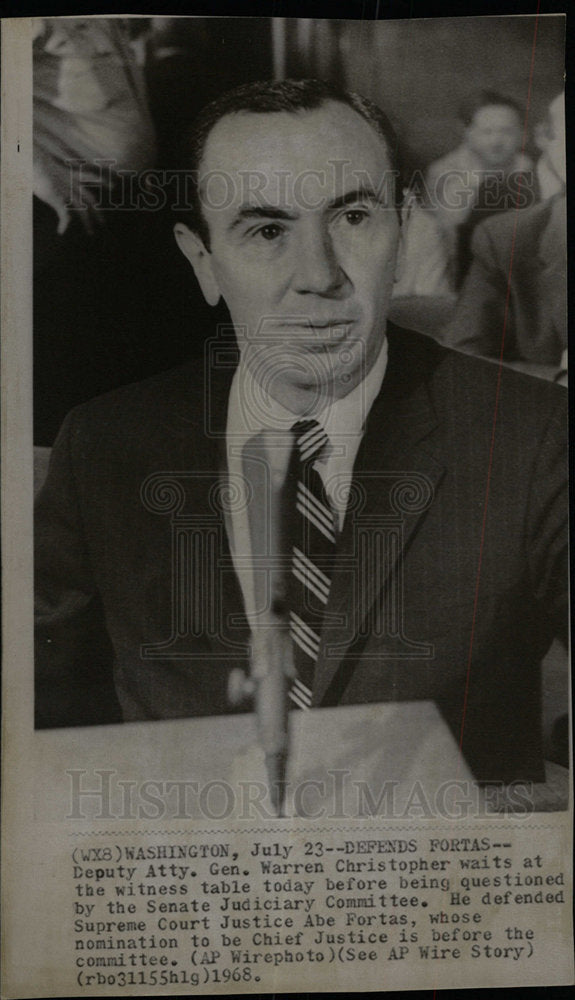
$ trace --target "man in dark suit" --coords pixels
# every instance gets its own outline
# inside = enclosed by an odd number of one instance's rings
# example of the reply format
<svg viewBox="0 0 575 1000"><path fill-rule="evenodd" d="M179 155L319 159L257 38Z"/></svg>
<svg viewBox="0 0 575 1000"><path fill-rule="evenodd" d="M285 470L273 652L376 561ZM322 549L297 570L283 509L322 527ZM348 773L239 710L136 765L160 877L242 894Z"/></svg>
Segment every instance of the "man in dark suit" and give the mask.
<svg viewBox="0 0 575 1000"><path fill-rule="evenodd" d="M237 670L253 671L263 644L286 665L296 707L428 699L437 702L479 780L543 779L539 663L554 636L566 630L565 398L562 389L465 357L385 323L401 239L392 134L385 116L370 103L315 81L242 87L207 110L196 128L192 164L200 176L190 220L178 222L175 234L210 304L224 297L234 325L208 342L205 370L182 369L94 400L69 414L59 438L37 512L37 726L64 725L213 714L234 710L229 691ZM297 547L287 543L297 521L305 526Z"/></svg>

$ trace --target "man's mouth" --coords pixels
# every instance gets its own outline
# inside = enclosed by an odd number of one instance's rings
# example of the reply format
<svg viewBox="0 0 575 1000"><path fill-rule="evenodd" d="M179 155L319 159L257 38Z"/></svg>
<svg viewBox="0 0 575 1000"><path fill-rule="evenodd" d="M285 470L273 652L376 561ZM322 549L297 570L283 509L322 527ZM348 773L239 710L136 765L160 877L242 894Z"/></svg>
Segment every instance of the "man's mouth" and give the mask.
<svg viewBox="0 0 575 1000"><path fill-rule="evenodd" d="M300 328L302 336L301 341L298 345L306 354L319 354L339 349L344 343L348 344L354 321L347 319L338 318L328 321L311 321ZM297 333L294 328L295 339L297 343Z"/></svg>
<svg viewBox="0 0 575 1000"><path fill-rule="evenodd" d="M298 352L309 353L325 353L349 344L352 340L358 340L354 331L359 319L339 316L326 318L305 316L290 315L282 317L275 317L272 323L268 322L265 333L272 338L267 342L269 347L277 339L278 346L283 349L288 346Z"/></svg>
<svg viewBox="0 0 575 1000"><path fill-rule="evenodd" d="M316 332L323 337L336 342L346 337L355 320L347 318L336 318L324 320L308 318L303 318L300 320L288 320L282 324L283 328L288 330L301 331L307 334Z"/></svg>

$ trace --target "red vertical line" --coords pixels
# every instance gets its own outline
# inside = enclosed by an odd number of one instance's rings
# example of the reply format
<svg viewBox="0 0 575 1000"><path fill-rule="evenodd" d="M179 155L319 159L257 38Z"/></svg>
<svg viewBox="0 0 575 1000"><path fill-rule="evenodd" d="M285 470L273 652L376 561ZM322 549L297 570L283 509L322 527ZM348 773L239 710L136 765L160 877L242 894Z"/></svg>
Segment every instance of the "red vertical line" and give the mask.
<svg viewBox="0 0 575 1000"><path fill-rule="evenodd" d="M498 370L489 457L482 522L482 526L474 598L474 602L463 703L459 743L460 755L456 777L457 779L461 765L461 754L465 725L477 611L480 581L492 468L501 380L501 374L510 295L510 286L516 235L517 221L522 175L519 180L509 268ZM521 152L524 153L527 135L527 126L531 95L540 8L540 0L537 0L529 76L522 145ZM432 1000L436 1000L437 989L434 987Z"/></svg>
<svg viewBox="0 0 575 1000"><path fill-rule="evenodd" d="M515 209L515 215L503 323L502 335L495 398L483 512L482 524L475 589L472 621L462 713L459 744L460 751L463 742L471 667L482 564L492 469L501 382L501 375L503 364L503 356L510 295L510 288L517 224L517 213L519 209L519 198L521 187L521 175L519 176L518 199ZM540 0L538 0L535 21L531 58L523 137L522 152L524 151L527 133L527 124L530 105L540 5Z"/></svg>

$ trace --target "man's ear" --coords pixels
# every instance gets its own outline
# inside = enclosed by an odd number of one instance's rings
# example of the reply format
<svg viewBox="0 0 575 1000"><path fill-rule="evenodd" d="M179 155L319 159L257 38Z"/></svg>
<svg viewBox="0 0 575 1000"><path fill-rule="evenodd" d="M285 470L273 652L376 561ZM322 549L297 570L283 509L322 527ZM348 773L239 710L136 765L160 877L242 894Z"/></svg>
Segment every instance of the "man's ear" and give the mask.
<svg viewBox="0 0 575 1000"><path fill-rule="evenodd" d="M188 260L192 267L207 303L212 306L216 306L221 297L219 286L213 272L212 259L211 254L206 248L201 238L183 223L179 222L174 226L174 235L180 250Z"/></svg>

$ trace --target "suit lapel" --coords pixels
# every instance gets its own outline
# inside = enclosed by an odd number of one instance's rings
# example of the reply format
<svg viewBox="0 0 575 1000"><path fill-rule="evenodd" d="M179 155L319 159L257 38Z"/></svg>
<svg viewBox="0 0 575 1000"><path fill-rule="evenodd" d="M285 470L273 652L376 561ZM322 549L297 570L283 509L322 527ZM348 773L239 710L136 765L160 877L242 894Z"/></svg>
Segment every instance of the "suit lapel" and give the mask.
<svg viewBox="0 0 575 1000"><path fill-rule="evenodd" d="M381 617L382 593L391 600L405 552L424 520L435 490L443 476L444 468L437 440L438 423L428 389L429 369L433 346L410 354L411 334L389 330L390 350L388 368L381 392L371 411L355 465L350 502L340 542L315 674L314 704L322 704L358 631L369 635ZM413 343L420 348L419 338Z"/></svg>

